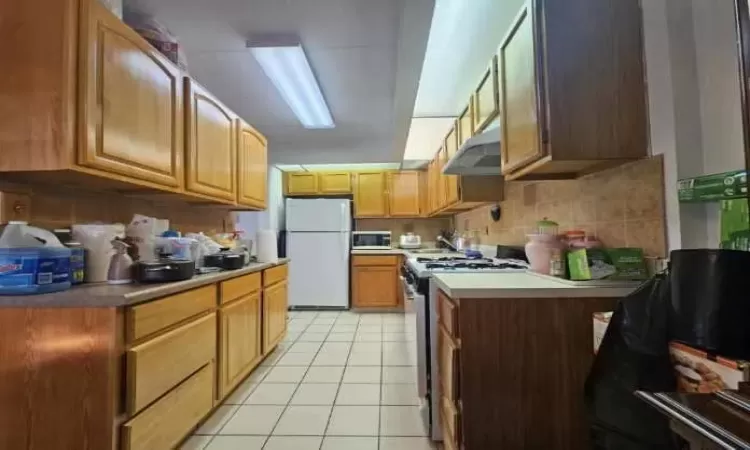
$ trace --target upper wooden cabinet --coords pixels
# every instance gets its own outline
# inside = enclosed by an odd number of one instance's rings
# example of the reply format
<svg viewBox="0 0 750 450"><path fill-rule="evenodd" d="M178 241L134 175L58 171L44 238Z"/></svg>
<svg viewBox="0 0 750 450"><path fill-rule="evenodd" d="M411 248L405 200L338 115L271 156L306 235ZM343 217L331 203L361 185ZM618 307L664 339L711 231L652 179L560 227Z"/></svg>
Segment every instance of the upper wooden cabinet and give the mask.
<svg viewBox="0 0 750 450"><path fill-rule="evenodd" d="M453 157L456 153L458 148L459 142L458 136L459 124L458 119L452 128L448 131L444 141L445 159L445 163Z"/></svg>
<svg viewBox="0 0 750 450"><path fill-rule="evenodd" d="M354 174L354 217L386 217L388 213L387 203L386 176L385 172L362 172Z"/></svg>
<svg viewBox="0 0 750 450"><path fill-rule="evenodd" d="M348 172L323 172L318 174L318 189L321 194L346 194L352 192L351 174Z"/></svg>
<svg viewBox="0 0 750 450"><path fill-rule="evenodd" d="M329 195L352 194L352 175L348 172L287 172L285 175L285 191L286 195Z"/></svg>
<svg viewBox="0 0 750 450"><path fill-rule="evenodd" d="M82 120L85 124L79 144L77 162L83 166L172 187L181 187L183 183L183 128L182 75L181 71L97 1L91 2L84 1L80 46L80 74L83 78Z"/></svg>
<svg viewBox="0 0 750 450"><path fill-rule="evenodd" d="M502 154L502 173L509 179L571 178L625 161L647 156L648 136L643 58L642 17L639 2L608 0L578 0L566 2L528 0L522 8L501 45L498 56Z"/></svg>
<svg viewBox="0 0 750 450"><path fill-rule="evenodd" d="M412 171L402 171L400 172L389 172L387 175L389 199L389 215L392 217L412 217L419 216L421 212L420 183L421 183L420 172Z"/></svg>
<svg viewBox="0 0 750 450"><path fill-rule="evenodd" d="M256 130L239 119L237 124L238 136L238 153L237 157L238 169L238 191L237 202L241 205L259 209L265 209L267 201L267 146L266 139Z"/></svg>
<svg viewBox="0 0 750 450"><path fill-rule="evenodd" d="M479 134L490 123L497 117L499 111L498 76L497 57L493 57L489 66L481 78L473 96L473 116L472 114L474 132Z"/></svg>
<svg viewBox="0 0 750 450"><path fill-rule="evenodd" d="M214 198L235 202L237 197L237 160L236 115L201 86L189 78L185 78L187 155L186 160L187 175L186 189L192 192Z"/></svg>
<svg viewBox="0 0 750 450"><path fill-rule="evenodd" d="M473 136L474 132L473 109L474 99L473 95L470 99L469 103L459 115L457 122L457 147L459 147L470 138Z"/></svg>

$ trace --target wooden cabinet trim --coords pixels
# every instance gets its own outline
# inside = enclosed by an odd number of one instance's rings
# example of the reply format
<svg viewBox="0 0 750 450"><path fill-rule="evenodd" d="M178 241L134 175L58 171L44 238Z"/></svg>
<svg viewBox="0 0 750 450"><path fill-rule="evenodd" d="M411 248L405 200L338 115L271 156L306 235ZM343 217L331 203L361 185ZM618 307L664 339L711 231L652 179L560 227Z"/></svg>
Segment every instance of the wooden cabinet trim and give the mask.
<svg viewBox="0 0 750 450"><path fill-rule="evenodd" d="M399 259L400 259L398 255L352 255L352 264L355 266L399 266Z"/></svg>

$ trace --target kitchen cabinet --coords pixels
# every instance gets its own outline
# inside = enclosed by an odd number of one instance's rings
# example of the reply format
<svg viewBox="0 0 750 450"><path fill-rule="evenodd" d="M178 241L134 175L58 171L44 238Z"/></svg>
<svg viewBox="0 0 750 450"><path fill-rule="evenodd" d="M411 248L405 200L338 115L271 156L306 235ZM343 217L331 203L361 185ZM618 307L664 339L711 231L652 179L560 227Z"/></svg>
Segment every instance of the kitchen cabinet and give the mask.
<svg viewBox="0 0 750 450"><path fill-rule="evenodd" d="M382 256L371 256L355 255L352 259L352 306L359 308L389 308L404 307L399 301L399 276L400 258L394 255Z"/></svg>
<svg viewBox="0 0 750 450"><path fill-rule="evenodd" d="M285 177L286 183L286 195L313 195L318 194L318 175L313 172L295 172L291 173L287 173Z"/></svg>
<svg viewBox="0 0 750 450"><path fill-rule="evenodd" d="M474 92L473 112L472 116L474 132L478 133L484 130L497 116L499 112L498 76L497 57L493 56L489 66L482 76L478 85Z"/></svg>
<svg viewBox="0 0 750 450"><path fill-rule="evenodd" d="M416 217L420 215L420 205L421 201L420 194L420 172L414 171L401 171L387 173L389 200L389 213L390 217Z"/></svg>
<svg viewBox="0 0 750 450"><path fill-rule="evenodd" d="M263 302L263 326L264 330L263 349L264 354L269 354L284 337L287 325L288 291L287 281L283 281L266 288L265 287Z"/></svg>
<svg viewBox="0 0 750 450"><path fill-rule="evenodd" d="M611 310L618 302L618 298L454 298L438 289L437 308L437 391L432 394L437 396L446 448L477 450L501 448L547 448L575 450L590 447L586 409L583 399L585 381L594 357L591 347L593 336L590 317L594 312ZM516 414L521 406L525 414Z"/></svg>
<svg viewBox="0 0 750 450"><path fill-rule="evenodd" d="M460 114L457 120L457 147L460 148L463 143L473 136L474 132L473 110L474 108L474 97L472 96L468 104Z"/></svg>
<svg viewBox="0 0 750 450"><path fill-rule="evenodd" d="M245 122L238 119L236 127L238 134L237 144L238 188L237 204L260 210L266 209L267 201L267 141L259 132Z"/></svg>
<svg viewBox="0 0 750 450"><path fill-rule="evenodd" d="M285 194L292 196L317 195L331 195L352 194L352 176L350 172L287 172L285 175Z"/></svg>
<svg viewBox="0 0 750 450"><path fill-rule="evenodd" d="M0 56L4 69L0 74L0 96L8 109L0 123L1 171L5 180L74 185L78 188L130 190L155 190L182 193L184 185L184 152L182 72L96 0L63 0L52 2L41 0L26 0L22 2L4 2L0 7L0 17L21 26L0 26Z"/></svg>
<svg viewBox="0 0 750 450"><path fill-rule="evenodd" d="M388 213L386 182L386 172L359 172L354 175L354 216L358 218L367 217L386 217Z"/></svg>
<svg viewBox="0 0 750 450"><path fill-rule="evenodd" d="M219 311L219 398L223 398L249 374L260 362L263 356L261 344L262 316L260 291L248 295L224 306Z"/></svg>
<svg viewBox="0 0 750 450"><path fill-rule="evenodd" d="M237 200L237 142L236 133L237 119L236 115L192 79L185 77L186 115L186 173L186 189L196 194L233 203Z"/></svg>
<svg viewBox="0 0 750 450"><path fill-rule="evenodd" d="M459 180L460 176L456 175L443 175L444 179L443 188L444 186L443 202L443 206L447 206L452 205L458 202L460 198L459 187ZM445 166L452 156L456 154L456 150L458 145L458 132L459 122L457 121L453 129L450 130L445 138L444 153L442 166Z"/></svg>
<svg viewBox="0 0 750 450"><path fill-rule="evenodd" d="M331 195L332 194L347 194L352 192L351 174L348 172L323 172L318 174L319 179L318 184L318 193Z"/></svg>
<svg viewBox="0 0 750 450"><path fill-rule="evenodd" d="M571 178L627 161L647 156L648 134L642 49L642 18L639 3L595 0L577 0L563 4L544 0L528 0L521 9L500 47L498 56L502 154L502 174L508 179L552 179Z"/></svg>

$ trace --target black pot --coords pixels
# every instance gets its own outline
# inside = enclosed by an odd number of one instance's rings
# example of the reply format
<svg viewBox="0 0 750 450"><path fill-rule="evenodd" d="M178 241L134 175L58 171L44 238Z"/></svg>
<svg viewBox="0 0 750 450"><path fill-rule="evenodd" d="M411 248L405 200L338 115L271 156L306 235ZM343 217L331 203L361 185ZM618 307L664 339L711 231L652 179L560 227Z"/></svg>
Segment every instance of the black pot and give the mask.
<svg viewBox="0 0 750 450"><path fill-rule="evenodd" d="M154 283L180 281L192 278L195 272L195 263L191 260L168 259L151 262L138 262L133 265L133 278L137 281L143 283L153 282Z"/></svg>
<svg viewBox="0 0 750 450"><path fill-rule="evenodd" d="M204 258L204 265L210 267L218 267L227 270L234 270L242 268L244 265L244 255L226 252L223 252L211 255L206 255Z"/></svg>

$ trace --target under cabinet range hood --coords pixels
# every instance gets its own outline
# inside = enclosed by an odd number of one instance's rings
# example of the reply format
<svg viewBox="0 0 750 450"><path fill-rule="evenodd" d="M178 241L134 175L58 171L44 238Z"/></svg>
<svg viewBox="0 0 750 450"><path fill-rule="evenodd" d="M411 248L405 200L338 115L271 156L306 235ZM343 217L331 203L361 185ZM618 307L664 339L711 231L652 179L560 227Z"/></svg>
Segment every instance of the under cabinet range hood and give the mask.
<svg viewBox="0 0 750 450"><path fill-rule="evenodd" d="M469 139L460 147L456 153L446 164L443 168L442 173L452 175L501 175L501 167L500 127L493 123L494 126Z"/></svg>

